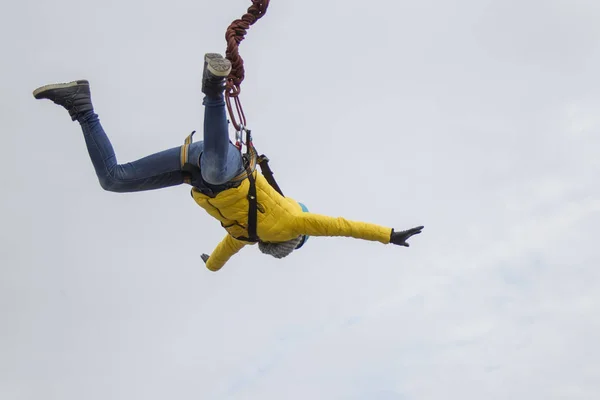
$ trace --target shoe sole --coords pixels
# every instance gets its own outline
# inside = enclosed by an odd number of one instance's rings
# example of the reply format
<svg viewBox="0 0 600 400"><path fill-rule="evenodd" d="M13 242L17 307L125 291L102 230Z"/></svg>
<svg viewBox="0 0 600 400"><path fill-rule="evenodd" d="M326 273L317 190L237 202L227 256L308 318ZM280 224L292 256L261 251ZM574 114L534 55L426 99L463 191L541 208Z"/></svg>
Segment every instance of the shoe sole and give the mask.
<svg viewBox="0 0 600 400"><path fill-rule="evenodd" d="M80 85L89 85L89 81L85 80L78 80L65 83L61 83L45 85L38 88L33 91L33 96L37 99L39 99L41 95L45 92L52 90L67 88L74 87Z"/></svg>
<svg viewBox="0 0 600 400"><path fill-rule="evenodd" d="M224 58L221 54L217 53L206 53L204 57L205 63L209 63L211 60L216 59L222 59Z"/></svg>
<svg viewBox="0 0 600 400"><path fill-rule="evenodd" d="M226 77L230 74L231 70L231 62L224 58L214 58L209 61L207 67L208 71L213 75L217 77Z"/></svg>

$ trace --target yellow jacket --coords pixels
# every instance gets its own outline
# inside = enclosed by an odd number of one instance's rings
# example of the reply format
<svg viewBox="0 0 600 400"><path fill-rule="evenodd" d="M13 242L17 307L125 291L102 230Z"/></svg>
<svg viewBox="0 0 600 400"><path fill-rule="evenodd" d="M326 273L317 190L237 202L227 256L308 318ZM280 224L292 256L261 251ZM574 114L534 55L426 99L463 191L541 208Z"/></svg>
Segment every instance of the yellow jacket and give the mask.
<svg viewBox="0 0 600 400"><path fill-rule="evenodd" d="M301 235L316 236L341 236L380 242L386 244L390 243L391 228L363 222L350 221L340 217L336 218L303 211L300 205L291 198L282 196L269 184L264 176L255 170L254 175L256 182L257 199L258 203L257 224L257 234L263 242L279 242L291 240ZM206 263L206 267L212 271L219 271L229 259L246 245L250 243L235 238L249 237L247 227L249 202L247 198L250 182L245 178L239 186L221 192L214 197L210 197L202 193L197 188L192 188L192 198L212 216L218 220L228 233L215 249Z"/></svg>

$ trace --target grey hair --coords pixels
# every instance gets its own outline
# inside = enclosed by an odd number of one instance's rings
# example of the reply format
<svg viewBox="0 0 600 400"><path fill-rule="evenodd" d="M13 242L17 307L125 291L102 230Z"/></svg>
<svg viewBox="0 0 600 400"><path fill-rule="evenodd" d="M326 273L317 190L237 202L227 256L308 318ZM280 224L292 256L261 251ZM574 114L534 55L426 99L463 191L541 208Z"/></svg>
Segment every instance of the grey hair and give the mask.
<svg viewBox="0 0 600 400"><path fill-rule="evenodd" d="M283 258L287 256L293 252L302 240L302 236L298 236L300 237L287 241L283 242L265 242L259 241L258 246L262 253L267 254L279 259Z"/></svg>

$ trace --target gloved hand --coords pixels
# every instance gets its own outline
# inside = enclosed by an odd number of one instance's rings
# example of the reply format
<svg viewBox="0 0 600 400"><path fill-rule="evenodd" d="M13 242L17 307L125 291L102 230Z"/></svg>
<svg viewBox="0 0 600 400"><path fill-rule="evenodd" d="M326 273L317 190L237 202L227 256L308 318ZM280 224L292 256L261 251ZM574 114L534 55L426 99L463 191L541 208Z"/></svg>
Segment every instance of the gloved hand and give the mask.
<svg viewBox="0 0 600 400"><path fill-rule="evenodd" d="M206 264L206 263L208 260L210 256L206 254L202 254L201 257L205 264Z"/></svg>
<svg viewBox="0 0 600 400"><path fill-rule="evenodd" d="M399 232L395 232L393 228L391 234L390 243L406 247L411 246L405 241L414 235L420 234L424 226L420 226L411 229Z"/></svg>

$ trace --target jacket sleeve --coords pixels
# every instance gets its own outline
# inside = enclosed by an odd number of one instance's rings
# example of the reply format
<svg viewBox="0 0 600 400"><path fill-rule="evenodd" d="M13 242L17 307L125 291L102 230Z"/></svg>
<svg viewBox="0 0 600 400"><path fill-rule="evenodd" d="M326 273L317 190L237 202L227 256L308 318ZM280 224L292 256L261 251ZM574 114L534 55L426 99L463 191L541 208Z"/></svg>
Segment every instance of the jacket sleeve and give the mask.
<svg viewBox="0 0 600 400"><path fill-rule="evenodd" d="M392 228L385 227L380 225L365 222L353 221L340 217L333 217L311 213L303 213L297 217L296 226L298 233L311 236L339 236L380 242L386 245L390 243Z"/></svg>
<svg viewBox="0 0 600 400"><path fill-rule="evenodd" d="M217 246L206 262L206 267L210 270L215 272L219 270L226 264L229 259L243 248L247 243L236 239L231 236L228 233L225 237Z"/></svg>

